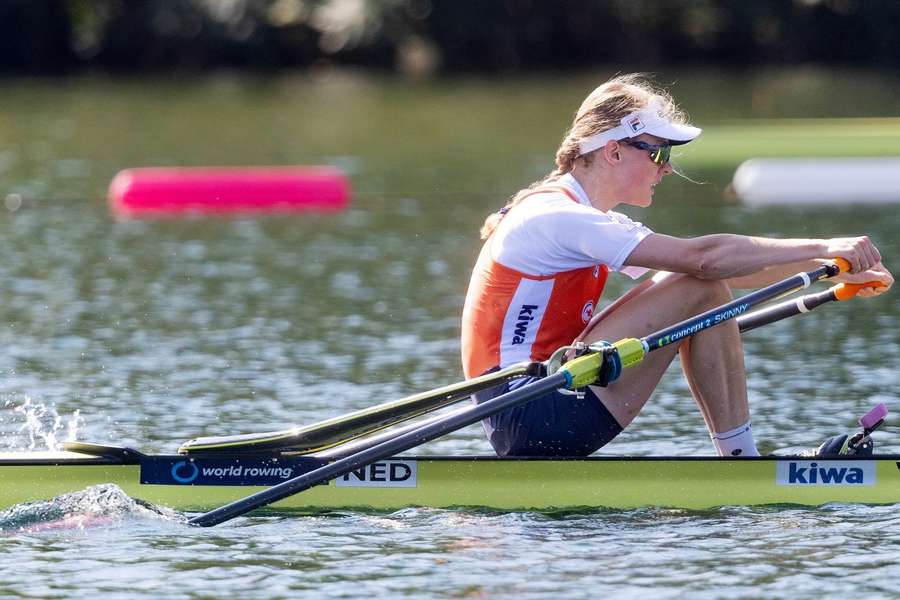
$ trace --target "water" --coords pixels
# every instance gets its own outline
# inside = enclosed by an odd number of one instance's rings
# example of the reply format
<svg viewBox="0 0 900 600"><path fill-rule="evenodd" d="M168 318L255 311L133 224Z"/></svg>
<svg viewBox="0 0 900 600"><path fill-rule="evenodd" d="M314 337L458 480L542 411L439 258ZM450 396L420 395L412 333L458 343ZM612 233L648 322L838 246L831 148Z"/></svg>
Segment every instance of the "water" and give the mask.
<svg viewBox="0 0 900 600"><path fill-rule="evenodd" d="M0 123L0 270L0 449L37 449L69 437L169 452L188 437L269 429L317 420L460 379L458 321L481 220L513 191L544 174L567 119L585 91L606 74L501 81L465 80L411 84L350 73L251 79L225 74L197 81L5 80ZM703 513L657 509L548 514L413 509L387 514L338 513L305 517L249 516L210 531L188 528L178 515L153 510L103 488L0 516L0 596L234 597L547 597L640 596L769 597L855 594L890 597L898 592L896 508L834 505L816 509L727 507ZM808 446L849 427L873 403L883 401L897 411L898 301L894 295L833 305L745 336L755 432L763 447ZM353 174L353 207L341 215L119 223L109 218L103 200L107 183L119 168L157 164L335 163ZM736 205L723 194L731 172L684 163L701 187L672 178L658 189L652 210L628 212L657 230L681 236L719 231L801 237L868 232L881 247L889 267L900 249L900 215L891 207L749 210ZM839 98L849 84L864 92L866 115L890 116L898 82L877 74L801 74L793 87L790 74L669 74L693 118L704 125L741 117L854 116ZM602 453L613 454L713 453L686 386L674 367L635 424ZM423 453L489 453L479 428L473 427L423 447ZM880 449L898 451L892 426L876 437ZM609 296L625 289L625 282L613 280Z"/></svg>
<svg viewBox="0 0 900 600"><path fill-rule="evenodd" d="M895 507L860 507L835 505L812 509L782 508L724 508L703 513L655 509L574 514L498 513L412 509L385 515L343 513L299 518L255 518L219 529L199 530L154 516L117 515L96 528L20 532L2 540L3 548L16 553L17 565L3 570L3 593L51 597L98 594L114 598L127 597L389 597L594 598L601 594L616 597L744 597L761 598L808 597L825 588L830 596L892 597L896 595L896 553L900 538Z"/></svg>

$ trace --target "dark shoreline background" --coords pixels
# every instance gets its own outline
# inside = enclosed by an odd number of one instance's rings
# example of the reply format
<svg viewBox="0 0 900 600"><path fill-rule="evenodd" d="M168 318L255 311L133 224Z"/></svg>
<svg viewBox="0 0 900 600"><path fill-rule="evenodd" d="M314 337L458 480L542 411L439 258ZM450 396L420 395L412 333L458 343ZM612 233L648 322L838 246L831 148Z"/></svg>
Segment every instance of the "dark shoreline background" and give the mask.
<svg viewBox="0 0 900 600"><path fill-rule="evenodd" d="M98 70L121 74L156 72L192 72L220 68L265 71L330 66L358 66L422 77L458 73L502 73L613 66L633 70L680 65L774 66L816 64L883 68L900 65L900 45L895 36L900 27L900 3L890 0L675 0L660 2L648 0L490 0L474 2L451 0L3 0L0 4L0 75L59 75Z"/></svg>

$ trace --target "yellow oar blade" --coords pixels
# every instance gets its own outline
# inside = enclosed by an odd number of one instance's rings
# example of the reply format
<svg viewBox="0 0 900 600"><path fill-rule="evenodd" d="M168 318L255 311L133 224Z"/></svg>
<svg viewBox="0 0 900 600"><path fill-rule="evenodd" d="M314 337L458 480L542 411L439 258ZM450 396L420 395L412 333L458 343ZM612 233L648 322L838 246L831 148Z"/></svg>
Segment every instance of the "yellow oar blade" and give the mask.
<svg viewBox="0 0 900 600"><path fill-rule="evenodd" d="M531 363L521 363L486 375L335 417L305 426L296 426L274 431L226 436L199 437L183 443L177 452L185 454L243 451L254 452L279 450L300 453L309 453L324 450L409 420L468 398L472 394L528 374L535 366Z"/></svg>

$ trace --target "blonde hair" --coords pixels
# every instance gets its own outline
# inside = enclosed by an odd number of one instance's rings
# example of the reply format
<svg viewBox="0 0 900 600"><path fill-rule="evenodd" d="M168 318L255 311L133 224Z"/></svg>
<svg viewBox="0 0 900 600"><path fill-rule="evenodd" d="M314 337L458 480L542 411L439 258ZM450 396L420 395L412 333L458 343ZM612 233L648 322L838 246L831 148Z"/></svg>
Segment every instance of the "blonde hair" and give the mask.
<svg viewBox="0 0 900 600"><path fill-rule="evenodd" d="M494 231L505 213L537 188L547 184L572 171L578 160L584 160L586 164L590 163L591 153L582 156L580 152L580 142L593 135L616 127L625 116L653 104L657 105L661 115L674 123L688 123L687 115L678 108L670 94L663 89L656 87L644 74L627 74L614 77L593 90L582 103L575 115L572 125L564 137L555 155L556 168L545 177L516 193L501 210L488 216L481 229L481 239L487 239Z"/></svg>

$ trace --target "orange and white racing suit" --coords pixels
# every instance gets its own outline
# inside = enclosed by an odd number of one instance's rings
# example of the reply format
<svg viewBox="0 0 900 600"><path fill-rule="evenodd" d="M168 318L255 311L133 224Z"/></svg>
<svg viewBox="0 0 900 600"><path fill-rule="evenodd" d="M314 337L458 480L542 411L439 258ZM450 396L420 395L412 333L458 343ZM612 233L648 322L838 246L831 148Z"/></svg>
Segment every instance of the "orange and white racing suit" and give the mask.
<svg viewBox="0 0 900 600"><path fill-rule="evenodd" d="M471 277L462 318L462 362L467 379L522 361L545 361L557 348L571 343L587 325L598 303L610 270L636 278L644 274L646 269L624 266L625 259L652 230L620 213L595 209L577 180L568 173L549 185L537 188L507 212L482 248ZM507 411L483 423L495 450L502 454L588 454L612 438L588 429L608 429L613 436L622 430L616 424L604 425L612 417L592 393L586 398L588 408L593 411L595 403L602 414L583 417L569 395L533 401L521 410ZM477 402L522 384L520 380L487 394L476 394Z"/></svg>

